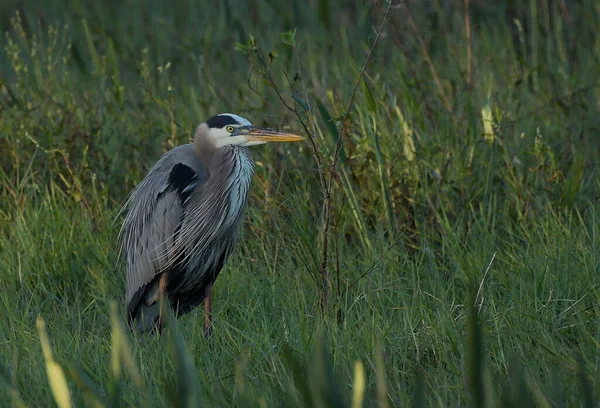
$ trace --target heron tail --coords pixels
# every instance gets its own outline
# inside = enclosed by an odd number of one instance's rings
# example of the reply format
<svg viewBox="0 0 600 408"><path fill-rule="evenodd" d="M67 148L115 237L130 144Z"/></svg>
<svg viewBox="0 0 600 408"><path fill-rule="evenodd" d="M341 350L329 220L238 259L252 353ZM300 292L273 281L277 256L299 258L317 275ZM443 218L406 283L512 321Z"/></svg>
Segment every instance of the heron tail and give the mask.
<svg viewBox="0 0 600 408"><path fill-rule="evenodd" d="M128 309L129 319L129 324L133 330L141 332L149 332L156 328L161 329L160 324L160 306L159 287L158 282L154 282L145 292L141 298L136 299L138 302L131 302Z"/></svg>
<svg viewBox="0 0 600 408"><path fill-rule="evenodd" d="M154 303L150 305L142 305L138 310L137 314L133 318L131 324L133 328L137 331L144 332L148 332L158 327L159 323L160 313L160 307L159 303Z"/></svg>

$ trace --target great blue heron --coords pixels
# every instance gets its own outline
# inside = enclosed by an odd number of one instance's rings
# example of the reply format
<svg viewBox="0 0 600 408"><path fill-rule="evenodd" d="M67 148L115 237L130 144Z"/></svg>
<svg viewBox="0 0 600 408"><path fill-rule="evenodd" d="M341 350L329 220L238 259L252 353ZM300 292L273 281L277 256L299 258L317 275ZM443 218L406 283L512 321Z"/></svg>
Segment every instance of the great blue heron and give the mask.
<svg viewBox="0 0 600 408"><path fill-rule="evenodd" d="M232 113L223 113L210 118L198 126L192 143L179 146L164 154L134 190L124 206L128 211L121 229L122 251L126 262L127 312L130 325L137 330L147 331L155 327L161 332L163 323L159 300L164 299L178 317L189 312L205 300L205 331L208 332L211 324L211 288L238 240L239 231L253 173L254 164L246 147L272 142L287 142L304 140L301 136L255 127L246 119Z"/></svg>

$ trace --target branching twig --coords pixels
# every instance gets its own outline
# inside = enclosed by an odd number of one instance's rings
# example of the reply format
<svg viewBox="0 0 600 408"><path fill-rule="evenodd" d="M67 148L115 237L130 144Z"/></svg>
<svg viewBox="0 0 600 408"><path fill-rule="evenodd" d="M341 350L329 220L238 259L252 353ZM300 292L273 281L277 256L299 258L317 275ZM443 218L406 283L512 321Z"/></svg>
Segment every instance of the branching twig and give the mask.
<svg viewBox="0 0 600 408"><path fill-rule="evenodd" d="M161 110L169 119L169 120L179 128L184 131L186 131L186 129L181 125L177 122L167 109L163 106L155 99L153 94L150 90L146 88L144 84L140 84L140 88L146 92L151 99L157 106L161 108Z"/></svg>
<svg viewBox="0 0 600 408"><path fill-rule="evenodd" d="M392 9L392 2L390 1L386 10L384 16L373 43L366 57L348 102L346 110L340 121L341 125L334 155L334 159L332 164L331 169L335 169L342 145L343 135L343 129L346 121L353 106L356 93L362 79L365 73L367 65L368 65L372 57L374 51L380 39L381 34L390 16L390 13ZM332 178L334 171L330 172L329 184L330 188Z"/></svg>
<svg viewBox="0 0 600 408"><path fill-rule="evenodd" d="M293 112L309 137L312 148L313 156L316 162L323 196L323 208L327 208L330 201L325 175L323 168L322 161L315 138L316 129L313 118L313 133L309 130L307 125L297 108L292 106L286 101L272 77L269 70L271 64L267 64L259 48L257 47L255 54L266 67L265 71L263 75L275 92L277 96L282 103L289 111ZM323 274L321 269L321 294L322 306L328 297L329 283L327 276ZM290 84L291 85L289 77L283 68L281 68ZM308 107L310 106L306 94L304 96ZM325 236L324 241L324 247L327 248L327 239ZM324 217L324 222L329 222L329 218ZM254 63L251 61L251 71L254 67ZM296 46L294 46L294 51L298 54ZM303 77L300 73L300 78L303 83ZM316 281L311 272L311 277ZM308 111L312 118L312 112ZM250 71L250 76L253 75ZM305 84L303 89L306 89Z"/></svg>
<svg viewBox="0 0 600 408"><path fill-rule="evenodd" d="M348 102L346 106L346 110L340 121L340 126L333 159L330 168L328 180L325 187L326 194L324 204L323 241L323 249L321 269L321 273L324 284L327 286L326 298L328 297L329 283L328 269L327 266L329 256L328 251L328 241L331 224L331 213L332 209L331 192L332 182L335 174L340 152L343 145L344 129L346 122L353 107L356 93L367 67L371 60L374 51L381 37L381 34L389 18L392 7L392 1L390 0L382 21L376 33L376 36L364 62L354 86Z"/></svg>
<svg viewBox="0 0 600 408"><path fill-rule="evenodd" d="M308 126L296 106L290 106L275 83L270 73L271 60L268 64L257 46L252 55L256 55L266 67L263 76L274 90L278 98L287 109L295 114L309 138L317 168L323 197L322 214L322 224L323 228L322 235L323 245L320 269L321 281L321 304L324 308L329 301L331 287L328 270L329 250L329 239L332 215L332 207L331 190L342 145L344 134L344 127L354 104L356 94L361 81L371 60L384 28L390 16L391 10L399 7L393 4L390 0L382 21L378 29L373 43L366 57L347 104L345 112L341 119L341 124L333 158L329 170L329 176L326 177L322 160L316 140L316 125L311 105L307 95L303 76L300 71L300 79L304 92L304 98L312 123L312 131L309 130ZM281 69L291 88L293 85L287 73L282 67ZM250 79L255 65L251 58L251 68L248 81L250 88ZM298 57L298 67L301 72L301 61ZM296 45L293 45L294 52L299 55ZM336 263L337 268L339 272L339 263Z"/></svg>
<svg viewBox="0 0 600 408"><path fill-rule="evenodd" d="M309 139L310 140L313 152L313 156L316 162L322 190L325 198L327 196L326 191L325 175L323 170L322 161L320 156L318 147L315 141L316 128L313 120L313 132L309 131L308 127L297 109L290 106L282 95L268 70L265 71L265 76L271 86L275 91L280 100L287 109L294 113L298 120L301 124L306 134L310 136ZM309 102L305 92L305 101L309 107L309 114L313 117ZM264 58L259 50L256 55L264 62ZM300 79L304 89L305 90L306 88L304 84L303 76L300 72ZM291 85L291 82L284 69L281 68L289 82ZM294 46L294 51L298 56L298 52L296 46ZM301 72L301 66L299 63L299 69ZM251 68L254 67L252 63Z"/></svg>

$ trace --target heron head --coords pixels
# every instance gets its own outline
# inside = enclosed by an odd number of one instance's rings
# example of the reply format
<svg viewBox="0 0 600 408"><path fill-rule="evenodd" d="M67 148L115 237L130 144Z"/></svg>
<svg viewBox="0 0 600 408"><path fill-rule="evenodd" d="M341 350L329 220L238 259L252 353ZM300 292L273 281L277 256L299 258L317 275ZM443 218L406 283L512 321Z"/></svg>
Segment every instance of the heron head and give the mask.
<svg viewBox="0 0 600 408"><path fill-rule="evenodd" d="M270 142L287 142L300 141L304 139L303 137L298 135L261 128L254 126L246 119L235 114L229 113L224 113L210 117L206 122L198 126L197 135L202 134L206 140L210 142L214 147L219 148L229 145L244 146L244 147L258 145Z"/></svg>

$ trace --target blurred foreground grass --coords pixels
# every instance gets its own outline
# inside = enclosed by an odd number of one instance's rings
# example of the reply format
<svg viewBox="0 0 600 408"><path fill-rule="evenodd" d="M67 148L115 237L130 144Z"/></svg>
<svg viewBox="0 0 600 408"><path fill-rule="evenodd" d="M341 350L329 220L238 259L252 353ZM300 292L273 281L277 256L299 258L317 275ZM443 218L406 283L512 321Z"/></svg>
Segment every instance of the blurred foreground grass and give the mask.
<svg viewBox="0 0 600 408"><path fill-rule="evenodd" d="M302 120L314 139L324 174L329 177L342 117L384 14L376 3L314 1L286 6L273 1L227 2L214 8L194 2L92 2L28 0L1 4L0 106L0 406L48 406L53 399L61 406L198 406L368 406L432 405L593 406L599 394L600 174L600 3L592 1L471 2L468 33L463 7L436 1L413 2L393 9L358 88L347 122L331 191L333 215L327 240L330 301L323 312L319 302L323 242L323 195L311 144L253 148L257 166L241 244L214 287L215 337L209 342L203 336L201 310L179 320L164 338L131 335L123 328L124 269L117 261L118 211L128 194L162 152L189 139L196 125L216 112L236 112L257 124L303 131Z"/></svg>

